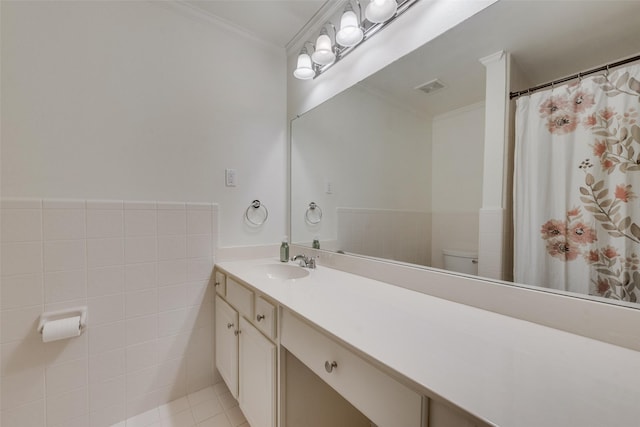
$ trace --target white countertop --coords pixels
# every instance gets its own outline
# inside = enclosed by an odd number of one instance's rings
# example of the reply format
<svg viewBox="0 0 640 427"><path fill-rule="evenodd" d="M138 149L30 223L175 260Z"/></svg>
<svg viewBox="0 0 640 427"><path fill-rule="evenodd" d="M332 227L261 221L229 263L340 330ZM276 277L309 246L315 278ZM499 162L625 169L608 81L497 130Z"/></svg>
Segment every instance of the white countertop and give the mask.
<svg viewBox="0 0 640 427"><path fill-rule="evenodd" d="M497 426L568 427L640 427L640 353L635 351L532 323L449 301L363 277L320 266L304 278L293 280L270 279L254 266L278 262L276 258L246 261L220 262L217 266L255 287L259 291L396 372L450 401L472 414Z"/></svg>

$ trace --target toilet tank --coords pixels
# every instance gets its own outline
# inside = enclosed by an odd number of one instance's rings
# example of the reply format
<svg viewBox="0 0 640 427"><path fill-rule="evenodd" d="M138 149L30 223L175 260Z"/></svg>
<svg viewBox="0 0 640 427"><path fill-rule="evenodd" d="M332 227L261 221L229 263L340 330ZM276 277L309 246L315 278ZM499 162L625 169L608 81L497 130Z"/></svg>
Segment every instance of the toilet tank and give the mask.
<svg viewBox="0 0 640 427"><path fill-rule="evenodd" d="M478 252L447 249L442 250L444 261L444 269L446 270L473 275L477 275L478 271Z"/></svg>

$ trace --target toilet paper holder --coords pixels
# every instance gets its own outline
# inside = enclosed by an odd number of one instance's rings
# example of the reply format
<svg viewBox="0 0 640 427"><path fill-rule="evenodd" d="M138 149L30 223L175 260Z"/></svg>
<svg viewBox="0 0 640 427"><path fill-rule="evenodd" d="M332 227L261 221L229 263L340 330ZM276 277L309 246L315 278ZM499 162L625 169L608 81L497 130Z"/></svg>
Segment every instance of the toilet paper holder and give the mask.
<svg viewBox="0 0 640 427"><path fill-rule="evenodd" d="M80 332L82 333L86 329L87 307L85 306L71 308L54 311L45 312L40 315L39 323L37 329L38 333L43 334L44 324L50 321L57 320L69 317L80 316Z"/></svg>

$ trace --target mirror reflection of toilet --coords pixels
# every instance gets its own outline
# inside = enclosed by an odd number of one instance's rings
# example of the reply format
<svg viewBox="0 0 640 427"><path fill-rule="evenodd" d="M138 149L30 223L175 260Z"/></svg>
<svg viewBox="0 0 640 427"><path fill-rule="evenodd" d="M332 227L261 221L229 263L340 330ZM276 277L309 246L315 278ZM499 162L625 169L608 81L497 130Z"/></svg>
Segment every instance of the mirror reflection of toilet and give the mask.
<svg viewBox="0 0 640 427"><path fill-rule="evenodd" d="M442 250L444 261L444 269L450 271L474 275L478 274L478 252L447 249Z"/></svg>

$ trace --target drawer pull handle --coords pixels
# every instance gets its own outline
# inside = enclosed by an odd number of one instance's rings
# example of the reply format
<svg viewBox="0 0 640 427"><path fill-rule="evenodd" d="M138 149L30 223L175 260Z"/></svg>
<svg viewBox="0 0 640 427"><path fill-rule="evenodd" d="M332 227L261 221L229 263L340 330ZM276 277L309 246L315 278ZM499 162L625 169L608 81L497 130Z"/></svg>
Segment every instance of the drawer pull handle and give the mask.
<svg viewBox="0 0 640 427"><path fill-rule="evenodd" d="M235 330L234 333L235 336L237 336L242 332L239 330Z"/></svg>
<svg viewBox="0 0 640 427"><path fill-rule="evenodd" d="M228 329L230 329L235 325L232 323L228 323L227 326Z"/></svg>
<svg viewBox="0 0 640 427"><path fill-rule="evenodd" d="M259 322L265 318L265 315L260 314L256 316L257 321Z"/></svg>
<svg viewBox="0 0 640 427"><path fill-rule="evenodd" d="M215 287L221 286L219 285L222 284L218 281L215 282Z"/></svg>
<svg viewBox="0 0 640 427"><path fill-rule="evenodd" d="M325 370L329 373L331 373L337 366L337 362L335 361L331 361L333 362L326 361L325 364Z"/></svg>

